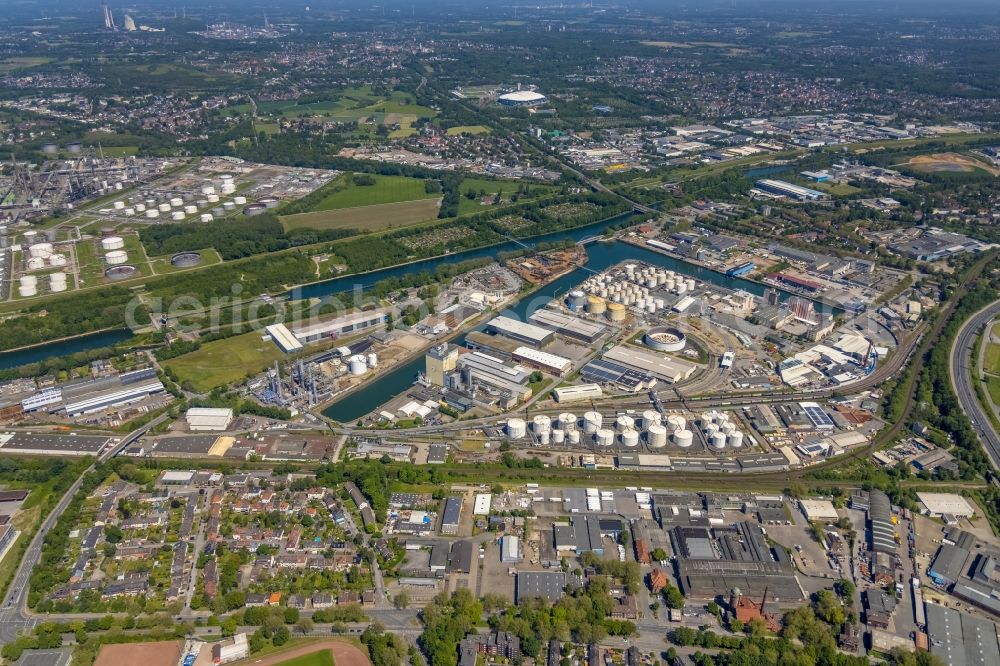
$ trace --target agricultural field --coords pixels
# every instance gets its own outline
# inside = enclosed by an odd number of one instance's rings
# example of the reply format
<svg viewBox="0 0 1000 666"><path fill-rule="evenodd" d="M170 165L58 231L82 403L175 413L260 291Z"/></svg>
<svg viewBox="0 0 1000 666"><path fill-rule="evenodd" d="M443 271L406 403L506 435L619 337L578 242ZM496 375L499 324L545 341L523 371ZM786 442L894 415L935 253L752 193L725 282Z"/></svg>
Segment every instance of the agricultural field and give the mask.
<svg viewBox="0 0 1000 666"><path fill-rule="evenodd" d="M936 154L916 156L906 162L899 165L923 173L973 173L977 171L982 171L994 176L1000 176L1000 169L983 161L964 154L950 152Z"/></svg>
<svg viewBox="0 0 1000 666"><path fill-rule="evenodd" d="M435 199L441 196L439 192L428 193L425 188L425 180L401 176L390 176L374 175L375 185L358 185L348 176L343 176L336 182L347 186L332 193L316 204L312 211L323 211L427 199Z"/></svg>
<svg viewBox="0 0 1000 666"><path fill-rule="evenodd" d="M477 135L484 134L489 134L492 130L482 125L473 125L469 126L457 126L449 128L445 131L448 136L457 136L463 134Z"/></svg>
<svg viewBox="0 0 1000 666"><path fill-rule="evenodd" d="M166 361L164 365L175 373L181 383L190 385L196 392L207 392L218 386L241 381L249 375L257 374L285 356L271 340L262 340L262 331L252 332L206 343L198 350Z"/></svg>
<svg viewBox="0 0 1000 666"><path fill-rule="evenodd" d="M436 218L440 200L436 198L344 208L303 213L282 217L281 222L286 230L305 228L321 230L334 229L355 229L361 232L373 232L407 226Z"/></svg>

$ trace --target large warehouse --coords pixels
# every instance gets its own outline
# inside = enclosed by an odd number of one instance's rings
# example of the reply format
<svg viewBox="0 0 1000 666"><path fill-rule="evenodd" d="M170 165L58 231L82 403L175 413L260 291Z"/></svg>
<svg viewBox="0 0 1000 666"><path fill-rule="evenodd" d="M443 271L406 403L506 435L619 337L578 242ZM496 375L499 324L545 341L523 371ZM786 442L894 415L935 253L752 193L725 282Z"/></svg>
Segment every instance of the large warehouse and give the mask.
<svg viewBox="0 0 1000 666"><path fill-rule="evenodd" d="M547 101L546 96L533 91L523 90L517 91L501 95L497 99L497 103L504 106L534 107L544 105Z"/></svg>
<svg viewBox="0 0 1000 666"><path fill-rule="evenodd" d="M538 309L528 318L531 323L554 331L562 335L590 344L597 340L606 330L603 325L548 309Z"/></svg>
<svg viewBox="0 0 1000 666"><path fill-rule="evenodd" d="M658 378L671 383L682 381L690 377L698 367L694 364L657 353L623 345L618 345L604 354L604 359L650 374Z"/></svg>
<svg viewBox="0 0 1000 666"><path fill-rule="evenodd" d="M504 316L498 316L490 321L487 325L487 331L492 334L501 335L530 346L540 347L551 341L554 336L553 332L544 328L523 322Z"/></svg>

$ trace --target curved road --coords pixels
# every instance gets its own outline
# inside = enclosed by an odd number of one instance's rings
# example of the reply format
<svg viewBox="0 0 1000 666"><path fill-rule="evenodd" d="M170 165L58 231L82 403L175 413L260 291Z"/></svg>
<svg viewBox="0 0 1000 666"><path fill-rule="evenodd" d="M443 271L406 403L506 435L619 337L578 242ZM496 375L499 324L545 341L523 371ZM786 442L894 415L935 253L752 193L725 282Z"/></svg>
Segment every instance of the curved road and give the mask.
<svg viewBox="0 0 1000 666"><path fill-rule="evenodd" d="M980 331L994 319L1000 316L1000 299L975 314L965 322L956 336L951 349L949 368L952 384L962 408L970 419L973 427L982 442L994 468L1000 470L1000 435L993 426L988 414L977 398L974 385L980 378L980 369L971 367L974 346Z"/></svg>

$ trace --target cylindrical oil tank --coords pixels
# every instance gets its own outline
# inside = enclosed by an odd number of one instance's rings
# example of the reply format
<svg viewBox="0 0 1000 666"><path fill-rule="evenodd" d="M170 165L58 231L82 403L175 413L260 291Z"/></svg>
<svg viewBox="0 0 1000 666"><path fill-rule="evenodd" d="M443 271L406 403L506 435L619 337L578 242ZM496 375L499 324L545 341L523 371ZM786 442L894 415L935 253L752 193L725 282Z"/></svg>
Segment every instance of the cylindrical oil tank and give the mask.
<svg viewBox="0 0 1000 666"><path fill-rule="evenodd" d="M170 207L178 207L183 206L184 202L181 197L172 197L169 201Z"/></svg>
<svg viewBox="0 0 1000 666"><path fill-rule="evenodd" d="M160 214L159 210L155 209L150 209L145 211L145 216L150 219L159 218Z"/></svg>
<svg viewBox="0 0 1000 666"><path fill-rule="evenodd" d="M19 284L19 293L21 297L29 297L37 295L37 285L31 285Z"/></svg>
<svg viewBox="0 0 1000 666"><path fill-rule="evenodd" d="M638 446L639 440L639 435L638 430L630 429L624 431L622 434L622 442L625 446L630 448Z"/></svg>
<svg viewBox="0 0 1000 666"><path fill-rule="evenodd" d="M635 424L635 420L633 417L626 415L619 415L616 420L616 426L619 431L629 430L634 428Z"/></svg>
<svg viewBox="0 0 1000 666"><path fill-rule="evenodd" d="M519 418L508 418L506 429L507 431L507 436L511 439L520 439L525 437L526 433L526 424L524 420Z"/></svg>
<svg viewBox="0 0 1000 666"><path fill-rule="evenodd" d="M227 194L231 194L235 192L235 186L231 184L226 184L224 183L221 187L221 193L225 195Z"/></svg>
<svg viewBox="0 0 1000 666"><path fill-rule="evenodd" d="M184 206L184 213L187 214L193 214L197 213L197 207L194 205L188 205Z"/></svg>
<svg viewBox="0 0 1000 666"><path fill-rule="evenodd" d="M53 273L49 276L50 282L50 290L53 292L61 292L67 289L67 274L62 271Z"/></svg>
<svg viewBox="0 0 1000 666"><path fill-rule="evenodd" d="M118 265L126 263L128 260L127 252L123 250L113 250L105 255L106 262L110 265Z"/></svg>
<svg viewBox="0 0 1000 666"><path fill-rule="evenodd" d="M577 420L575 414L567 412L558 414L558 422L560 427L566 431L575 430L577 425Z"/></svg>
<svg viewBox="0 0 1000 666"><path fill-rule="evenodd" d="M210 222L214 219L212 214L208 213L204 213L200 215L200 218L201 222Z"/></svg>
<svg viewBox="0 0 1000 666"><path fill-rule="evenodd" d="M365 373L367 369L367 363L365 357L359 354L350 357L349 362L349 367L351 375L361 375Z"/></svg>
<svg viewBox="0 0 1000 666"><path fill-rule="evenodd" d="M546 431L537 433L538 443L542 446L549 446L551 439L551 431Z"/></svg>
<svg viewBox="0 0 1000 666"><path fill-rule="evenodd" d="M233 202L237 205L243 205L247 203L247 200L245 196L237 196L233 198Z"/></svg>
<svg viewBox="0 0 1000 666"><path fill-rule="evenodd" d="M717 432L712 434L709 438L709 443L712 448L716 450L724 450L726 443L726 435L720 432Z"/></svg>
<svg viewBox="0 0 1000 666"><path fill-rule="evenodd" d="M201 188L201 193L204 195L215 195L215 189L214 185L208 184Z"/></svg>
<svg viewBox="0 0 1000 666"><path fill-rule="evenodd" d="M693 444L693 433L689 430L684 429L673 432L673 440L676 445L681 448L690 448Z"/></svg>
<svg viewBox="0 0 1000 666"><path fill-rule="evenodd" d="M559 428L551 430L552 444L563 444L565 441L565 436L566 434L564 430Z"/></svg>
<svg viewBox="0 0 1000 666"><path fill-rule="evenodd" d="M607 308L609 319L614 322L624 322L626 315L626 310L624 306L619 303L612 303L607 306Z"/></svg>
<svg viewBox="0 0 1000 666"><path fill-rule="evenodd" d="M367 364L369 368L376 368L378 365L378 358L376 352L369 352L367 355Z"/></svg>
<svg viewBox="0 0 1000 666"><path fill-rule="evenodd" d="M586 306L587 300L585 293L580 289L570 291L566 299L567 306L573 311L580 311Z"/></svg>
<svg viewBox="0 0 1000 666"><path fill-rule="evenodd" d="M146 205L141 203L137 204L134 206L136 212L145 212L146 210Z"/></svg>
<svg viewBox="0 0 1000 666"><path fill-rule="evenodd" d="M663 425L654 424L648 428L647 437L648 445L652 448L661 448L667 445L667 430Z"/></svg>
<svg viewBox="0 0 1000 666"><path fill-rule="evenodd" d="M732 432L728 436L728 443L730 447L735 448L740 448L743 446L744 434L740 431L737 430Z"/></svg>
<svg viewBox="0 0 1000 666"><path fill-rule="evenodd" d="M676 288L676 292L678 295L682 295L686 293L687 292L687 288L685 284L683 283L679 283Z"/></svg>
<svg viewBox="0 0 1000 666"><path fill-rule="evenodd" d="M39 270L45 266L45 260L40 257L30 257L26 263L26 267L28 271Z"/></svg>
<svg viewBox="0 0 1000 666"><path fill-rule="evenodd" d="M161 213L165 212L169 212L171 209L171 205L168 203L162 203L157 206L157 208Z"/></svg>
<svg viewBox="0 0 1000 666"><path fill-rule="evenodd" d="M700 422L703 427L715 423L717 417L717 413L713 411L706 411L701 414L700 418Z"/></svg>
<svg viewBox="0 0 1000 666"><path fill-rule="evenodd" d="M36 276L27 275L19 277L19 282L20 286L36 286L38 279Z"/></svg>
<svg viewBox="0 0 1000 666"><path fill-rule="evenodd" d="M580 442L580 432L577 430L567 431L567 436L569 444L574 445L578 445Z"/></svg>
<svg viewBox="0 0 1000 666"><path fill-rule="evenodd" d="M185 219L185 213L182 211L173 211L170 218L174 221L180 221Z"/></svg>
<svg viewBox="0 0 1000 666"><path fill-rule="evenodd" d="M234 210L235 210L235 204L232 202L224 202L223 205L223 210L230 212Z"/></svg>
<svg viewBox="0 0 1000 666"><path fill-rule="evenodd" d="M208 203L218 203L219 201L219 196L216 194L211 194L207 195L206 199Z"/></svg>
<svg viewBox="0 0 1000 666"><path fill-rule="evenodd" d="M591 314L599 315L605 313L607 305L604 299L598 296L590 295L587 300L587 311Z"/></svg>
<svg viewBox="0 0 1000 666"><path fill-rule="evenodd" d="M656 410L645 410L642 414L642 428L647 429L653 425L659 425L661 422L661 416Z"/></svg>
<svg viewBox="0 0 1000 666"><path fill-rule="evenodd" d="M684 430L686 427L686 420L682 415L672 414L667 417L667 427L671 432L675 432L679 430Z"/></svg>
<svg viewBox="0 0 1000 666"><path fill-rule="evenodd" d="M125 203L126 202L118 200L120 201L115 201L113 204L114 209L119 210L123 210L125 207Z"/></svg>
<svg viewBox="0 0 1000 666"><path fill-rule="evenodd" d="M668 291L673 291L676 286L676 281L672 278L667 278L662 286Z"/></svg>
<svg viewBox="0 0 1000 666"><path fill-rule="evenodd" d="M264 197L259 200L259 202L265 205L269 209L278 207L281 201L276 198L272 197Z"/></svg>
<svg viewBox="0 0 1000 666"><path fill-rule="evenodd" d="M536 415L532 420L533 430L536 434L551 432L551 418L546 415Z"/></svg>
<svg viewBox="0 0 1000 666"><path fill-rule="evenodd" d="M685 284L687 289L687 291L693 291L695 288L695 281L693 278L689 278L685 280Z"/></svg>
<svg viewBox="0 0 1000 666"><path fill-rule="evenodd" d="M57 267L65 266L67 262L66 256L62 254L54 254L49 257L49 262L50 266Z"/></svg>
<svg viewBox="0 0 1000 666"><path fill-rule="evenodd" d="M28 249L30 257L35 257L43 259L47 259L53 252L53 244L46 242L32 244Z"/></svg>
<svg viewBox="0 0 1000 666"><path fill-rule="evenodd" d="M595 436L595 440L598 446L606 447L611 446L614 442L615 437L613 429L601 428L596 431Z"/></svg>
<svg viewBox="0 0 1000 666"><path fill-rule="evenodd" d="M704 431L706 437L710 437L716 433L720 431L720 427L716 424L710 423L705 426Z"/></svg>
<svg viewBox="0 0 1000 666"><path fill-rule="evenodd" d="M584 431L588 434L593 434L599 429L600 429L603 423L603 417L599 412L593 411L589 411L584 414Z"/></svg>

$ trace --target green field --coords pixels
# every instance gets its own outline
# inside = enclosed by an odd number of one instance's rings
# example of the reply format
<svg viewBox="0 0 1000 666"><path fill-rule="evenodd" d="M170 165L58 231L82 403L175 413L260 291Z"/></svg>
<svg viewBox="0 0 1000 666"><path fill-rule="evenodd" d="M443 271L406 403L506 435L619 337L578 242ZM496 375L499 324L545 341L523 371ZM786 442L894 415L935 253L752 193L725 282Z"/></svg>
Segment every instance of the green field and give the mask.
<svg viewBox="0 0 1000 666"><path fill-rule="evenodd" d="M380 204L439 198L441 193L426 193L425 188L425 180L401 176L386 176L376 175L375 184L370 186L358 186L351 180L345 180L346 185L344 189L334 192L322 200L314 207L312 211L324 211Z"/></svg>
<svg viewBox="0 0 1000 666"><path fill-rule="evenodd" d="M861 192L862 190L847 183L836 183L817 182L807 186L829 193L834 196L849 196Z"/></svg>
<svg viewBox="0 0 1000 666"><path fill-rule="evenodd" d="M474 134L472 135L486 134L490 133L490 129L482 125L472 125L470 126L456 126L447 129L446 133L450 136L454 136L462 134Z"/></svg>
<svg viewBox="0 0 1000 666"><path fill-rule="evenodd" d="M425 199L328 210L321 210L281 217L281 222L286 230L305 228L321 230L332 229L355 229L362 232L370 232L406 226L437 218L439 199Z"/></svg>
<svg viewBox="0 0 1000 666"><path fill-rule="evenodd" d="M174 371L181 383L189 382L197 392L207 392L216 387L243 380L248 376L261 372L276 361L286 357L273 342L262 340L263 332L256 331L207 343L197 350L165 362L164 365Z"/></svg>
<svg viewBox="0 0 1000 666"><path fill-rule="evenodd" d="M993 343L989 343L986 347L983 360L983 369L987 372L993 374L1000 375L1000 344Z"/></svg>
<svg viewBox="0 0 1000 666"><path fill-rule="evenodd" d="M280 666L334 666L334 662L329 650L321 650L316 652L281 662Z"/></svg>

